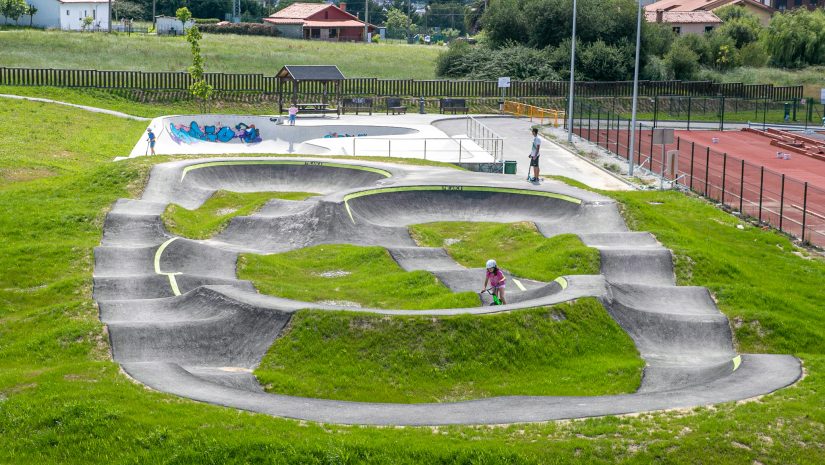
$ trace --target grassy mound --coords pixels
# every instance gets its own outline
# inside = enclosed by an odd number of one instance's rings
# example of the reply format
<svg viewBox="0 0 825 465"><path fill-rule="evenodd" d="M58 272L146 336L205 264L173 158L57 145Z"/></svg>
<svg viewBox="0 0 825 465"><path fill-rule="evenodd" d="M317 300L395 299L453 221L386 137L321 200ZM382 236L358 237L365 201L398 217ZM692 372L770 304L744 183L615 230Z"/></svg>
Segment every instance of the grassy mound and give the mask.
<svg viewBox="0 0 825 465"><path fill-rule="evenodd" d="M176 204L169 204L162 216L166 229L174 234L194 239L207 239L225 228L234 217L251 215L271 199L294 200L302 200L318 194L299 192L272 192L242 193L223 191L218 191L198 208L193 210L189 210Z"/></svg>
<svg viewBox="0 0 825 465"><path fill-rule="evenodd" d="M380 308L409 309L456 308L479 306L480 302L478 295L471 292L453 293L430 273L423 271L409 272L402 270L383 247L363 247L348 245L321 245L279 254L267 255L242 254L238 262L238 276L242 279L251 280L260 292L281 297L303 301Z"/></svg>
<svg viewBox="0 0 825 465"><path fill-rule="evenodd" d="M411 226L410 230L413 237L419 245L429 247L444 247L457 262L468 267L484 267L488 258L495 258L499 266L518 276L543 281L550 281L562 275L585 274L598 274L600 269L600 257L597 250L586 246L575 235L567 234L546 238L539 233L533 223L524 222L511 224L463 222L439 222Z"/></svg>
<svg viewBox="0 0 825 465"><path fill-rule="evenodd" d="M504 395L594 395L632 392L638 388L643 363L630 339L609 316L596 299L582 299L574 303L496 315L445 317L397 317L339 312L303 311L295 315L289 329L271 348L255 374L269 392L312 397L379 402L445 402Z"/></svg>

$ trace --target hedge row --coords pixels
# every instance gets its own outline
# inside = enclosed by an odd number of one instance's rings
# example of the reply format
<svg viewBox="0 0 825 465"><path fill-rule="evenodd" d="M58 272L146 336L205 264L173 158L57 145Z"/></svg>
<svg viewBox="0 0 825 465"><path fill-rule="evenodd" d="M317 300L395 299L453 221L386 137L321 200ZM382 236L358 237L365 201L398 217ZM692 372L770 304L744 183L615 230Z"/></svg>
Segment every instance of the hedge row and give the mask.
<svg viewBox="0 0 825 465"><path fill-rule="evenodd" d="M209 24L199 25L199 29L204 33L223 34L251 35L264 36L271 36L275 37L280 35L279 31L271 25L259 23L230 23L226 24Z"/></svg>

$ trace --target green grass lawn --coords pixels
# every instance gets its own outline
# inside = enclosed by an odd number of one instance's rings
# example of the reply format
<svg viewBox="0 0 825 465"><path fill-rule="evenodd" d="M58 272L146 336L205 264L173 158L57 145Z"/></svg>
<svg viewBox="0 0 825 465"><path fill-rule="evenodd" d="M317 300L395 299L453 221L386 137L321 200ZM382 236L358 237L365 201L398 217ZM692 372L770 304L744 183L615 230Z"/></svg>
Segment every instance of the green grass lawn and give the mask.
<svg viewBox="0 0 825 465"><path fill-rule="evenodd" d="M201 46L207 72L240 73L260 73L272 77L283 65L337 65L346 77L375 77L389 79L434 79L436 56L445 49L441 47L398 44L385 44L341 43L254 36L204 34ZM189 44L181 37L132 34L84 34L71 32L24 29L5 30L0 37L0 63L6 67L160 71L186 71L192 62Z"/></svg>
<svg viewBox="0 0 825 465"><path fill-rule="evenodd" d="M255 373L269 392L312 397L375 402L448 402L504 395L591 395L628 393L637 390L644 365L628 335L614 322L596 299L588 298L571 303L510 313L483 316L431 317L396 317L338 312L301 311L292 319L289 329L272 347Z"/></svg>
<svg viewBox="0 0 825 465"><path fill-rule="evenodd" d="M318 194L301 192L274 192L240 193L224 191L217 191L202 205L198 209L190 210L175 204L169 204L162 216L165 225L168 231L174 234L193 239L207 239L224 229L234 217L250 215L259 209L271 199L275 199L299 201Z"/></svg>
<svg viewBox="0 0 825 465"><path fill-rule="evenodd" d="M577 236L568 234L547 238L540 234L533 223L501 224L497 223L453 222L439 222L410 226L411 234L420 246L431 247L444 247L457 262L465 266L483 268L488 259L493 258L497 260L499 266L519 277L549 282L562 275L587 274L599 274L600 266L599 252L595 249L585 246Z"/></svg>
<svg viewBox="0 0 825 465"><path fill-rule="evenodd" d="M453 293L432 274L425 271L404 271L392 258L387 250L381 247L364 247L349 245L320 245L279 254L265 255L243 254L238 259L238 275L240 279L251 280L261 293L308 302L319 302L341 305L354 305L373 308L407 309L458 308L480 306L480 300L477 294L471 292Z"/></svg>
<svg viewBox="0 0 825 465"><path fill-rule="evenodd" d="M30 128L35 123L59 121L60 125L31 137L36 150L18 146L21 130L0 131L0 162L32 174L0 180L0 346L0 463L19 464L159 463L180 464L306 464L420 464L535 464L558 463L597 464L825 464L825 357L822 312L823 259L795 248L784 236L756 228L736 229L737 220L699 199L676 193L640 192L609 193L623 203L631 227L652 232L676 254L679 283L709 286L732 323L740 350L795 354L803 360L807 376L796 385L749 402L630 416L495 427L381 428L322 425L275 418L198 403L146 389L125 377L110 359L107 337L91 296L92 250L100 241L105 210L119 197L136 197L144 184L150 163L168 160L162 157L111 163L113 154L127 152L144 127L107 116L25 102L2 102L0 113L6 128ZM84 121L86 131L73 138L70 125ZM47 166L48 176L34 173Z"/></svg>

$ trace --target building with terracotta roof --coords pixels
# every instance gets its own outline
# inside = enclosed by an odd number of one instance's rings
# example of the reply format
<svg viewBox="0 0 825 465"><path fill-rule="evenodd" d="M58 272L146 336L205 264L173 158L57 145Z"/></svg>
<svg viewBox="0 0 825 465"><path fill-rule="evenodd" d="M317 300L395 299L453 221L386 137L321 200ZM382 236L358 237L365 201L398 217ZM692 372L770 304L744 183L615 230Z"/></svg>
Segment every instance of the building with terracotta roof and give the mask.
<svg viewBox="0 0 825 465"><path fill-rule="evenodd" d="M650 13L654 13L659 10L666 12L697 12L699 11L712 12L726 6L735 5L742 7L759 18L761 24L767 25L776 9L766 4L756 0L661 0L645 6L646 19ZM767 1L780 1L778 0L764 0ZM648 21L653 22L649 18Z"/></svg>
<svg viewBox="0 0 825 465"><path fill-rule="evenodd" d="M667 24L672 28L675 33L680 35L693 33L700 34L709 32L723 23L714 13L707 11L668 11L658 10L653 12L645 11L645 18L647 22L655 22Z"/></svg>
<svg viewBox="0 0 825 465"><path fill-rule="evenodd" d="M340 7L332 4L302 3L294 3L287 7L264 19L264 21L276 27L284 37L336 41L364 41L365 23L346 11L346 3L342 2ZM367 25L371 34L376 28L372 25Z"/></svg>

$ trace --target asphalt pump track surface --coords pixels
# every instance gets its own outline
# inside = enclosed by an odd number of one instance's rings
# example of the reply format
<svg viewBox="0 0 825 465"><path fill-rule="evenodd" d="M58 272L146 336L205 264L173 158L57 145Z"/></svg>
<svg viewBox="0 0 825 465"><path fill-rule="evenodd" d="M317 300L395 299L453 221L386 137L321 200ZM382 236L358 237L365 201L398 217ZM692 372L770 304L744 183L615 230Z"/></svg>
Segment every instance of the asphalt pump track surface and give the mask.
<svg viewBox="0 0 825 465"><path fill-rule="evenodd" d="M488 424L544 421L691 407L745 399L769 393L793 383L801 376L800 360L788 355L735 354L728 319L720 313L706 288L675 285L672 254L649 233L628 231L614 200L552 181L536 186L514 176L474 173L441 168L313 159L233 158L178 161L155 165L142 198L118 200L106 218L102 243L95 251L94 292L103 322L107 324L114 358L132 378L154 389L209 403L290 418L329 423L389 425ZM587 296L596 297L634 341L646 364L640 390L631 394L581 397L510 396L449 403L401 404L337 401L265 393L252 373L297 310L306 308L394 315L448 315L502 312L555 304ZM429 270L454 291L476 290L483 270L460 267L443 249L416 247L406 226L433 221L532 221L546 237L564 233L577 234L585 244L601 251L601 274L564 276L548 283L520 279L521 286L508 286L508 305L459 309L411 310L367 309L302 302L258 294L251 283L236 278L238 252L275 253L321 244L341 243L384 246L404 270ZM194 241L167 233L160 216L169 202L196 209L218 189L233 191L303 191L323 194L303 201L272 200L254 215L234 218L226 229L210 240Z"/></svg>

